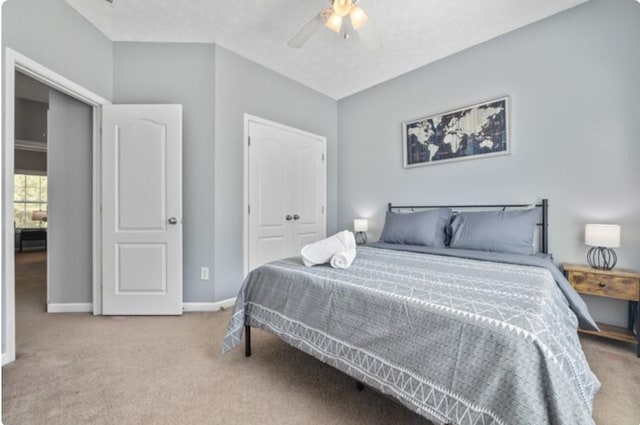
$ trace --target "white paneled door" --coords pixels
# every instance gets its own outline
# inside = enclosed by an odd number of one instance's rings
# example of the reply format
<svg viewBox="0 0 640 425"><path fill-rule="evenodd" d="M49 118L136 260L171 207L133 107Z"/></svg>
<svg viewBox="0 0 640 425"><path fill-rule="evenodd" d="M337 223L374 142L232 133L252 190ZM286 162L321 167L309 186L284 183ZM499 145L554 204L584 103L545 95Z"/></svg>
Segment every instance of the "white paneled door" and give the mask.
<svg viewBox="0 0 640 425"><path fill-rule="evenodd" d="M182 135L182 107L178 105L111 105L103 107L102 168L102 242L102 312L106 315L174 315L182 313Z"/></svg>
<svg viewBox="0 0 640 425"><path fill-rule="evenodd" d="M325 237L326 230L325 209L326 172L325 161L326 138L267 121L250 118L248 122L248 196L249 202L248 215L248 266L251 270L269 261L298 255L302 246Z"/></svg>

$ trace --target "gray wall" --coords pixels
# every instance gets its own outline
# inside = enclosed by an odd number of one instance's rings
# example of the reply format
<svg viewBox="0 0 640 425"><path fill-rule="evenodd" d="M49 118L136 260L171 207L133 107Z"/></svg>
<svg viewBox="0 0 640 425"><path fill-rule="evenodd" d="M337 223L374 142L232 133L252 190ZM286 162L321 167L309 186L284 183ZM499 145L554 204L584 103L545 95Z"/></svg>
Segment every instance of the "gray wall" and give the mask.
<svg viewBox="0 0 640 425"><path fill-rule="evenodd" d="M242 226L242 188L243 116L246 112L328 137L329 173L328 200L328 228L330 232L336 229L337 135L337 102L213 44L131 43L114 43L114 103L178 103L184 106L183 164L184 240L184 302L214 302L235 296L243 279ZM211 281L200 281L199 271L202 266L211 267Z"/></svg>
<svg viewBox="0 0 640 425"><path fill-rule="evenodd" d="M185 302L209 302L214 300L214 281L201 281L199 271L202 266L210 267L213 272L214 210L214 79L216 59L214 46L210 44L134 43L114 43L114 103L174 103L183 105L183 253L184 277L183 298Z"/></svg>
<svg viewBox="0 0 640 425"><path fill-rule="evenodd" d="M619 265L640 268L640 208L639 183L640 85L638 77L640 70L640 4L633 0L595 0L457 54L365 91L339 101L339 227L351 228L353 217L371 218L371 237L377 238L383 224L383 215L386 202L433 203L532 202L544 197L550 198L550 248L558 262L584 262L587 249L583 243L583 224L592 222L619 223L622 227L622 246L618 251ZM507 94L511 97L511 155L408 169L402 169L401 122ZM624 302L588 299L595 318L612 323L624 323L626 306Z"/></svg>
<svg viewBox="0 0 640 425"><path fill-rule="evenodd" d="M15 139L30 141L46 142L47 138L47 118L48 104L21 98L15 98ZM40 152L15 149L14 166L15 170L21 170L41 172L46 172L47 168L47 157L46 152Z"/></svg>
<svg viewBox="0 0 640 425"><path fill-rule="evenodd" d="M243 126L244 112L327 137L327 233L332 234L337 228L337 109L336 101L216 45L215 170L215 285L215 300L221 300L236 296L243 278L243 166L244 130Z"/></svg>
<svg viewBox="0 0 640 425"><path fill-rule="evenodd" d="M33 171L41 173L46 173L47 169L47 153L35 151L21 150L15 149L14 165L16 172L25 171Z"/></svg>
<svg viewBox="0 0 640 425"><path fill-rule="evenodd" d="M84 87L107 99L112 97L113 43L63 0L8 0L2 6L2 33L3 55L5 45L12 48Z"/></svg>
<svg viewBox="0 0 640 425"><path fill-rule="evenodd" d="M31 141L46 142L47 122L47 113L48 105L42 102L38 102L25 99L15 98L15 139Z"/></svg>
<svg viewBox="0 0 640 425"><path fill-rule="evenodd" d="M48 269L49 303L92 303L92 107L54 90L50 90L49 112L48 179Z"/></svg>

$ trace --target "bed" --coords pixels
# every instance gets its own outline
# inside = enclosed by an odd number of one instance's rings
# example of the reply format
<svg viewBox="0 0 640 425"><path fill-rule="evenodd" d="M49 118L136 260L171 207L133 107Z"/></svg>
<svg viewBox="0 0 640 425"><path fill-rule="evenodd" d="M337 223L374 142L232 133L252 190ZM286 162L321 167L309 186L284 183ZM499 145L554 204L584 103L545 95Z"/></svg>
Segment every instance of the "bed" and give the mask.
<svg viewBox="0 0 640 425"><path fill-rule="evenodd" d="M273 333L289 344L340 370L364 384L392 397L419 414L436 423L461 425L490 424L592 424L592 401L601 384L589 369L577 335L578 323L587 328L592 320L581 301L547 254L547 203L545 199L539 206L541 219L539 230L541 255L523 255L441 247L380 243L359 247L356 259L348 269L340 270L327 266L305 267L299 257L275 261L253 270L243 282L223 343L223 353L240 345L244 331L246 356L251 356L250 330L252 326ZM396 209L442 208L430 206L389 206L389 211ZM520 208L524 205L487 205L481 207Z"/></svg>

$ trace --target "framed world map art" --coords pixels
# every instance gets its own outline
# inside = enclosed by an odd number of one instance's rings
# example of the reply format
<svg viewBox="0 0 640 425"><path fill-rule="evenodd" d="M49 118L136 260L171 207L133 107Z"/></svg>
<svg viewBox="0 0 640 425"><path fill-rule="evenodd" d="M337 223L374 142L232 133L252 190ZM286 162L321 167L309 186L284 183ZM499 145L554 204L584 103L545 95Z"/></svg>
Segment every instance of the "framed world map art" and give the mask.
<svg viewBox="0 0 640 425"><path fill-rule="evenodd" d="M404 167L408 168L425 165L431 165L455 161L509 154L509 96L497 99L403 123L403 149Z"/></svg>

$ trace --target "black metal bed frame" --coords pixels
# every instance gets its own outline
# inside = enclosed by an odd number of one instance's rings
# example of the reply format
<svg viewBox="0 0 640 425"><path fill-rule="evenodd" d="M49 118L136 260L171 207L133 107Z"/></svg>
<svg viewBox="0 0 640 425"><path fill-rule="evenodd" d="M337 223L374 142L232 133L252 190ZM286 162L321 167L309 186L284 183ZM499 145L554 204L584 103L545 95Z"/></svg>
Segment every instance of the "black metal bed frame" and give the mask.
<svg viewBox="0 0 640 425"><path fill-rule="evenodd" d="M531 204L508 204L462 205L425 205L415 206L395 205L388 203L388 211L397 210L435 209L438 208L450 208L456 212L461 209L497 209L501 208L505 210L509 208L525 208L531 206ZM541 240L539 249L543 254L548 254L548 199L542 199L540 203L533 205L537 208L541 208L541 222L536 224L541 227L540 236ZM245 325L245 357L251 357L251 325ZM356 383L358 390L363 390L364 386L360 381Z"/></svg>
<svg viewBox="0 0 640 425"><path fill-rule="evenodd" d="M540 243L539 250L541 253L548 254L548 199L542 199L540 203L534 204L496 204L474 205L421 205L417 206L413 205L395 205L391 203L388 203L388 211L391 212L394 210L414 210L427 209L450 208L456 212L463 209L502 209L503 211L509 208L524 208L532 206L541 209L541 221L536 225L540 226Z"/></svg>

